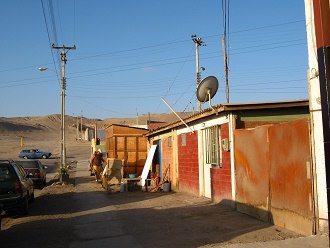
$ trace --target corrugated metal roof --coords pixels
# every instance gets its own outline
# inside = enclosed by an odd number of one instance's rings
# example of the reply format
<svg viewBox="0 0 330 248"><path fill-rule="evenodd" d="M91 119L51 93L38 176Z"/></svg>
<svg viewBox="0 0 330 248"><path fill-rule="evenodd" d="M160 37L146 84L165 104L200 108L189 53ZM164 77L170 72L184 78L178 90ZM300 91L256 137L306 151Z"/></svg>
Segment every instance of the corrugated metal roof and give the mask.
<svg viewBox="0 0 330 248"><path fill-rule="evenodd" d="M301 99L297 100L278 101L262 102L256 102L234 103L225 103L216 105L211 108L206 109L199 112L183 119L187 124L203 118L204 118L224 112L233 111L247 110L264 109L277 108L275 109L282 108L287 108L305 106L309 106L309 101L306 99ZM150 136L158 134L166 131L170 129L176 128L185 125L180 121L175 121L165 126L161 127L146 134L146 136Z"/></svg>

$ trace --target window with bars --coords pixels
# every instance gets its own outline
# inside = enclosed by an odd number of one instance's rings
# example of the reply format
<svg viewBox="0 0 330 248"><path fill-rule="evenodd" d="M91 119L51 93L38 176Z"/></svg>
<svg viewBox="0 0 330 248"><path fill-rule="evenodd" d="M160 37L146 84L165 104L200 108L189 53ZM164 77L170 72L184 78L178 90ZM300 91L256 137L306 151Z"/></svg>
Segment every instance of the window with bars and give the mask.
<svg viewBox="0 0 330 248"><path fill-rule="evenodd" d="M220 138L219 126L213 126L203 130L204 142L205 146L205 163L215 165L221 165L221 155L219 142Z"/></svg>

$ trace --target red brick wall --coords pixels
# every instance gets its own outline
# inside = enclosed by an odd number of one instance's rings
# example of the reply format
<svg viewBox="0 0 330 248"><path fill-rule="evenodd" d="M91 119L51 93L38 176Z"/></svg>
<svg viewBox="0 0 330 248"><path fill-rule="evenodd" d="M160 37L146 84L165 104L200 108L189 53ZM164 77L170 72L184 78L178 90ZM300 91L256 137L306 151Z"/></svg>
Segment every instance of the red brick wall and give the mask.
<svg viewBox="0 0 330 248"><path fill-rule="evenodd" d="M220 202L225 199L232 199L231 194L232 190L231 185L231 170L230 155L230 151L224 151L221 146L222 160L222 167L220 168L211 168L211 183L212 197L213 201L218 202ZM227 123L220 126L220 131L221 139L228 138L229 134L228 123Z"/></svg>
<svg viewBox="0 0 330 248"><path fill-rule="evenodd" d="M194 132L193 134L187 133L186 136L186 146L182 146L182 135L178 135L178 154L179 184L179 190L184 192L191 193L195 195L199 196L199 174L198 151L198 133Z"/></svg>
<svg viewBox="0 0 330 248"><path fill-rule="evenodd" d="M170 174L171 176L170 169L172 165L172 146L169 146L169 144L168 139L172 139L172 137L168 137L170 138L162 139L162 177L166 176L165 175L165 171L168 167L170 164L169 170L168 170L166 175L168 180L171 181Z"/></svg>

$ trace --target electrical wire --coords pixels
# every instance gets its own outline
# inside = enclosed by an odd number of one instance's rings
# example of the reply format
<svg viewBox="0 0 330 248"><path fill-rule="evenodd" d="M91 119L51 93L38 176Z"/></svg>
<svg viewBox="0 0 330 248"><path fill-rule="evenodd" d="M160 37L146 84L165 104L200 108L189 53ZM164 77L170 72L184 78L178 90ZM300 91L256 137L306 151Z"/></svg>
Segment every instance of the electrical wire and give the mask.
<svg viewBox="0 0 330 248"><path fill-rule="evenodd" d="M73 43L76 44L76 0L73 0Z"/></svg>
<svg viewBox="0 0 330 248"><path fill-rule="evenodd" d="M194 49L191 49L187 56L186 56L184 61L179 69L176 74L174 78L168 88L168 89L165 94L165 98L167 96L171 89L178 77L181 73L188 60L188 57L192 55L191 54L193 50ZM155 111L156 112L157 112L161 104L161 102L160 102L157 107ZM174 103L175 106L175 104L178 100Z"/></svg>
<svg viewBox="0 0 330 248"><path fill-rule="evenodd" d="M79 58L73 58L70 60L79 60L86 59L88 58L101 56L115 54L120 54L124 52L132 51L136 51L145 49L149 48L158 47L170 44L175 44L187 41L191 41L189 40L183 40L179 41L176 41L164 43L148 46L137 48L130 49L112 52L95 55L91 56L87 56ZM253 29L259 29L276 26L281 25L289 24L295 22L289 22L287 23L283 23L275 25L272 25L255 28ZM45 14L44 12L44 16L47 32L50 45L52 43L50 37L47 23ZM2 70L5 71L13 71L28 68L28 66L26 67L17 68L13 68ZM206 37L219 37L218 33L217 35L210 35ZM260 39L253 39L256 41L260 41ZM42 6L43 4L42 0L41 0ZM246 30L242 30L241 32L243 32ZM252 29L246 29L249 30L254 30ZM235 50L239 49L238 47L237 49L233 49ZM265 45L267 44L263 44L261 45ZM238 31L236 32L240 32L240 31ZM255 35L256 34L252 35L255 36ZM263 36L265 35L263 34L262 34ZM231 51L233 50L232 48Z"/></svg>
<svg viewBox="0 0 330 248"><path fill-rule="evenodd" d="M140 99L155 98L159 98L163 95L146 95L144 96L125 96L125 99ZM81 98L102 99L109 99L109 96L90 96L68 95L70 94L66 95L69 97L76 98ZM118 95L114 96L111 96L111 99L123 99L123 96L119 96ZM167 96L173 96L182 94L182 92L178 93L170 94ZM184 94L187 94L187 92L184 92Z"/></svg>
<svg viewBox="0 0 330 248"><path fill-rule="evenodd" d="M47 34L49 43L49 47L51 52L53 64L55 69L56 77L57 75L57 80L60 86L60 78L58 74L56 65L54 56L53 51L51 47L51 41L50 37L49 30L46 17L45 10L43 2L43 0L41 0L42 9L45 23L46 27Z"/></svg>

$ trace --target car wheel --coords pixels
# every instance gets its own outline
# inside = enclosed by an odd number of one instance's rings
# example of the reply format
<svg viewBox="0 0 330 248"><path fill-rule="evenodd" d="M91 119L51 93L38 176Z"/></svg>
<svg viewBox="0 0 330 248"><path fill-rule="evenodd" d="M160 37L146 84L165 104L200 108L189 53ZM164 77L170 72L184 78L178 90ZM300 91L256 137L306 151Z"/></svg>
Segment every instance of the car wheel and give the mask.
<svg viewBox="0 0 330 248"><path fill-rule="evenodd" d="M42 155L42 158L45 159L48 157L46 155Z"/></svg>
<svg viewBox="0 0 330 248"><path fill-rule="evenodd" d="M28 159L28 157L26 156L23 157L24 159Z"/></svg>
<svg viewBox="0 0 330 248"><path fill-rule="evenodd" d="M25 215L28 214L28 204L29 206L28 201L28 197L26 196L23 200L22 204L19 208L19 212L21 215Z"/></svg>
<svg viewBox="0 0 330 248"><path fill-rule="evenodd" d="M46 182L44 181L42 181L38 186L39 189L42 189L46 186Z"/></svg>
<svg viewBox="0 0 330 248"><path fill-rule="evenodd" d="M30 195L29 202L31 203L35 201L35 197L34 192Z"/></svg>

